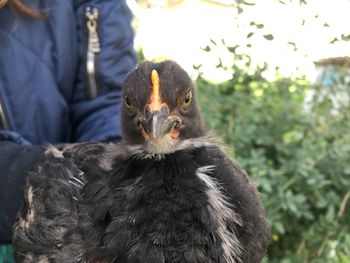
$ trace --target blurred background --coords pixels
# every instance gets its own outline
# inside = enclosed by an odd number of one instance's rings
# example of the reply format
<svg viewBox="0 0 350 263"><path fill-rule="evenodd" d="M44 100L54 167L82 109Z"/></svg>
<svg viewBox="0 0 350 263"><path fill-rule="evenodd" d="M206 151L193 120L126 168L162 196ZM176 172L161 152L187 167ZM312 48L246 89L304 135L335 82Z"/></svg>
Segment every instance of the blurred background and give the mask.
<svg viewBox="0 0 350 263"><path fill-rule="evenodd" d="M199 97L207 126L224 139L232 156L250 175L256 183L262 195L272 227L272 242L264 263L345 263L350 261L350 109L349 101L350 89L350 61L348 57L350 50L350 0L266 0L262 1L222 0L129 0L128 3L135 15L136 45L140 59L162 60L166 58L176 60L190 73L198 88Z"/></svg>

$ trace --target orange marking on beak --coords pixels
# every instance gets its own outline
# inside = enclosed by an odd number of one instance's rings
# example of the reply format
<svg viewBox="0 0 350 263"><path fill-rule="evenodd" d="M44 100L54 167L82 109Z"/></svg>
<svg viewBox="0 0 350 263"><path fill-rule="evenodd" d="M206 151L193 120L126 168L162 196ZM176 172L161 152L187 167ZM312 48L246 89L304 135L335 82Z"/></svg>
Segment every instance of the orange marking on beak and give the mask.
<svg viewBox="0 0 350 263"><path fill-rule="evenodd" d="M152 70L151 76L152 86L152 92L151 97L150 110L153 111L160 111L161 105L159 87L160 89L159 80L159 76L157 71L156 70Z"/></svg>

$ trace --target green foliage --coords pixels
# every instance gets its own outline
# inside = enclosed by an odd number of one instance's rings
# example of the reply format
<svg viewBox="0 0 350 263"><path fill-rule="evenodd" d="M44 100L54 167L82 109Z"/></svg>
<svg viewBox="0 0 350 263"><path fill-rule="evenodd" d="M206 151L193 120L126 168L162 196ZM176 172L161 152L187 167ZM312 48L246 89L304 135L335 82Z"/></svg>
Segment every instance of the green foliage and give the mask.
<svg viewBox="0 0 350 263"><path fill-rule="evenodd" d="M228 47L232 55L232 78L224 83L214 84L206 80L200 73L197 83L203 113L209 127L216 131L232 149L234 157L256 182L263 198L272 227L272 240L266 262L275 263L291 263L310 262L315 263L350 262L350 109L346 99L335 106L334 99L339 93L337 84L331 88L312 85L304 79L287 79L279 77L274 81L268 81L264 76L267 70L266 66L262 68L252 66L250 58L237 52L237 47ZM308 103L305 99L316 93ZM349 84L347 86L348 96L350 93ZM217 67L225 69L221 63ZM342 88L344 92L344 82L342 82Z"/></svg>

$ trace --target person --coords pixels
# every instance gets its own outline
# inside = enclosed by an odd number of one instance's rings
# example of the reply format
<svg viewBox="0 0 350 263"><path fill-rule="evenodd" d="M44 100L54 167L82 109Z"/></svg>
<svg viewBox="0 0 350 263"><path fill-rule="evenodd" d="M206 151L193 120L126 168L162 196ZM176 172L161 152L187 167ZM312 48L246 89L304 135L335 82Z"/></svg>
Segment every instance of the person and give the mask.
<svg viewBox="0 0 350 263"><path fill-rule="evenodd" d="M121 139L121 129L119 123L119 112L121 101L121 85L125 76L137 63L133 45L134 34L130 24L133 16L124 0L0 0L0 208L0 244L11 243L11 231L24 203L23 190L26 174L46 148L42 145L89 141L116 141Z"/></svg>

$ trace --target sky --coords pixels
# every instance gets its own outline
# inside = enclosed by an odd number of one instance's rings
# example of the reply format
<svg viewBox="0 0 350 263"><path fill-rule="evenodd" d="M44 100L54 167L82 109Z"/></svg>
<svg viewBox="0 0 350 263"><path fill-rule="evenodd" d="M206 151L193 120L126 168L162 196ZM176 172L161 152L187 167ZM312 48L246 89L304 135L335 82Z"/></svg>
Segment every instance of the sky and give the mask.
<svg viewBox="0 0 350 263"><path fill-rule="evenodd" d="M316 79L316 72L314 62L324 58L343 56L348 56L350 49L350 41L332 41L350 35L350 17L348 13L350 6L350 0L308 0L306 5L302 5L296 0L288 1L269 0L251 1L255 5L243 5L243 12L239 14L236 5L231 7L212 4L208 1L188 0L173 8L166 8L162 5L162 1L158 1L159 5L149 9L141 8L132 0L127 1L137 20L135 46L142 49L147 59L166 58L175 60L195 77L194 65L203 65L203 70L208 78L214 82L222 81L230 77L230 73L217 70L218 56L229 66L233 63L232 58L222 45L218 45L214 52L206 52L201 49L210 44L211 39L220 44L222 39L229 45L240 45L239 51L250 55L257 66L267 62L271 70L270 78L274 78L276 74L275 68L278 67L278 74L288 77L306 76L310 80ZM263 24L263 28L258 29L252 22ZM272 35L274 40L265 39Z"/></svg>

